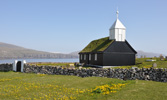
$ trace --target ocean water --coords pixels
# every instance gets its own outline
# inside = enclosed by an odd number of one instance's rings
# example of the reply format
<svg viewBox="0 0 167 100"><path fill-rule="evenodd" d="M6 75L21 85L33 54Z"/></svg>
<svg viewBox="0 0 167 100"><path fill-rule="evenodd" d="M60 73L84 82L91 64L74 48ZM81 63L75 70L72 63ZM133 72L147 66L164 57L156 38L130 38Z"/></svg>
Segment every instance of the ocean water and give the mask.
<svg viewBox="0 0 167 100"><path fill-rule="evenodd" d="M16 60L20 61L25 60L26 60L27 63L34 62L79 62L79 58L74 58L76 59L12 59L0 60L0 64L11 63L12 63Z"/></svg>

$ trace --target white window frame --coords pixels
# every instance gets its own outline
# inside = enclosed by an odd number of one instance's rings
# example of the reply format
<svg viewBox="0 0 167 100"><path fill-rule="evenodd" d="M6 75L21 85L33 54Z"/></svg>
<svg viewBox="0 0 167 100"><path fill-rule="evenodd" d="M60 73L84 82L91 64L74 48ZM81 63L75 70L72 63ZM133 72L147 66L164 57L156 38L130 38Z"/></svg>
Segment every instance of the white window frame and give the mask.
<svg viewBox="0 0 167 100"><path fill-rule="evenodd" d="M89 60L91 60L91 54L89 54Z"/></svg>
<svg viewBox="0 0 167 100"><path fill-rule="evenodd" d="M84 60L86 60L86 54L84 54Z"/></svg>
<svg viewBox="0 0 167 100"><path fill-rule="evenodd" d="M97 61L97 54L95 54L95 61Z"/></svg>

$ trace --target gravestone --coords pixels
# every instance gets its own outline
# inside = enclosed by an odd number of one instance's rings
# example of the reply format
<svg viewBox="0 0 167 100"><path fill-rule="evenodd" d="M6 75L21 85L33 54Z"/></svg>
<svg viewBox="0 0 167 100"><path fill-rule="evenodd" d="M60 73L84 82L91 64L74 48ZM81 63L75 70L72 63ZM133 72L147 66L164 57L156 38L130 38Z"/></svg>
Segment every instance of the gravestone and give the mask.
<svg viewBox="0 0 167 100"><path fill-rule="evenodd" d="M157 67L157 64L155 63L154 62L152 66L153 68Z"/></svg>
<svg viewBox="0 0 167 100"><path fill-rule="evenodd" d="M161 54L160 56L160 60L164 60L164 56Z"/></svg>

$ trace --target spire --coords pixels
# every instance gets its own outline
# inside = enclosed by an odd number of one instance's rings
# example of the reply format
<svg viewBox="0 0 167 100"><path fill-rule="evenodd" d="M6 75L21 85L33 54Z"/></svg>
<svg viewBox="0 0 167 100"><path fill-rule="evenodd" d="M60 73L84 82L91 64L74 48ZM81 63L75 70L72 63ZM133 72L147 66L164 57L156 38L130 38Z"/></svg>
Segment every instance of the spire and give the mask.
<svg viewBox="0 0 167 100"><path fill-rule="evenodd" d="M119 15L118 7L116 12L117 16L117 20L118 18L118 13Z"/></svg>
<svg viewBox="0 0 167 100"><path fill-rule="evenodd" d="M113 29L117 28L120 29L126 29L126 28L121 22L118 18L118 13L119 15L118 7L116 12L117 16L117 19L116 20L110 28L110 30Z"/></svg>
<svg viewBox="0 0 167 100"><path fill-rule="evenodd" d="M113 24L109 30L109 35L110 33L109 38L110 40L115 39L117 41L125 41L125 39L126 33L125 35L126 31L126 28L121 22L118 18L118 13L119 15L118 7L116 13L117 14L117 18L115 22Z"/></svg>

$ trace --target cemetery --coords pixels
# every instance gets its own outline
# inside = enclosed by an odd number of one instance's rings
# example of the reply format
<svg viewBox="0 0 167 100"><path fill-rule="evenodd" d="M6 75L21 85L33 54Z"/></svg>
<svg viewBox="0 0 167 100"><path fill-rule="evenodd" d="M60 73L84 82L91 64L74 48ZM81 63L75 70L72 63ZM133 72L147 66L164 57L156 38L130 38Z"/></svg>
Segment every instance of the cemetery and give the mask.
<svg viewBox="0 0 167 100"><path fill-rule="evenodd" d="M27 64L25 60L21 61L14 61L14 63L12 64L1 64L0 67L0 71L11 71L27 73L45 74L54 75L69 75L83 77L100 77L115 78L125 80L137 80L135 79L142 80L148 80L162 82L167 82L167 66L166 65L167 61L160 61L157 57L157 61L151 62L147 62L147 58L139 58L137 61L137 62L141 62L141 60L145 60L146 61L141 63L143 63L143 68L139 63L138 67L136 63L136 67L132 66L130 67L132 68L126 68L126 66L122 66L122 68L118 66L119 67L104 68L100 68L82 67L78 67L74 66L76 64L70 64L70 63L68 64L73 66L59 66L42 65L40 66L31 64ZM164 66L161 65L163 67L157 67L161 64L164 64ZM144 67L145 66L151 66L148 68ZM164 67L165 65L166 67Z"/></svg>

